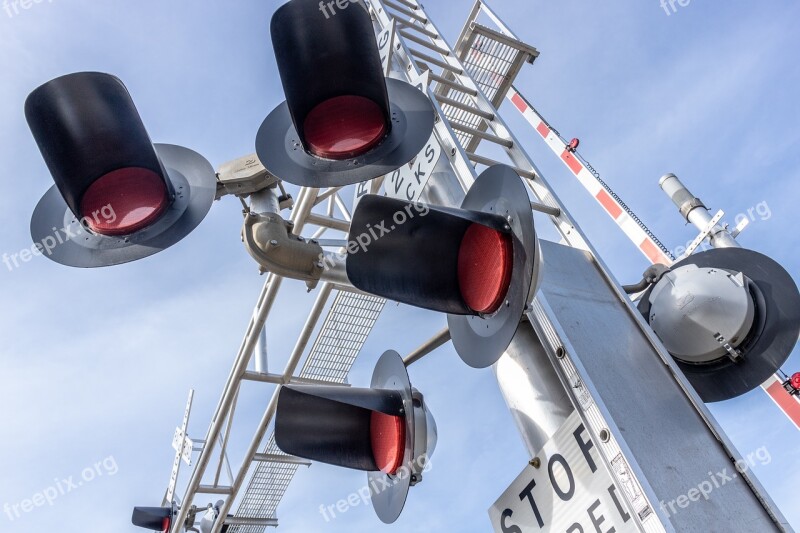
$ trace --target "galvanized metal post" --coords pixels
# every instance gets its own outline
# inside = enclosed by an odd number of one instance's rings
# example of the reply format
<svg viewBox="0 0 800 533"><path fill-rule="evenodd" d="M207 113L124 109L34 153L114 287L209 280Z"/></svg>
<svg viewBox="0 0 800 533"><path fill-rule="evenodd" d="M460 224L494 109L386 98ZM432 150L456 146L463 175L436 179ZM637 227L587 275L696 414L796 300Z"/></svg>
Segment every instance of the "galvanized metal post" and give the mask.
<svg viewBox="0 0 800 533"><path fill-rule="evenodd" d="M675 174L667 174L661 178L659 184L662 189L670 198L679 210L686 221L691 223L700 231L704 231L712 222L713 217L709 213L706 207L701 200L693 195ZM715 248L722 248L741 247L724 226L716 224L710 233L711 245Z"/></svg>

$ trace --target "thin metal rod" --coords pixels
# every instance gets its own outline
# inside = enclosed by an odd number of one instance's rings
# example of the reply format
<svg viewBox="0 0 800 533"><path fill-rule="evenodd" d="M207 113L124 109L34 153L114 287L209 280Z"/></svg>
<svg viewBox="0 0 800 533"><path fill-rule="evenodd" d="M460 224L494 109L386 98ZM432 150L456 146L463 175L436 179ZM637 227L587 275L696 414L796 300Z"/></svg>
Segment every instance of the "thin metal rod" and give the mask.
<svg viewBox="0 0 800 533"><path fill-rule="evenodd" d="M196 493L200 494L219 495L227 495L231 494L231 487L217 487L200 485L196 491Z"/></svg>
<svg viewBox="0 0 800 533"><path fill-rule="evenodd" d="M480 93L476 90L438 75L431 72L430 79L437 82L438 84L446 86L452 89L469 95L475 97ZM425 65L429 70L431 69Z"/></svg>
<svg viewBox="0 0 800 533"><path fill-rule="evenodd" d="M228 414L227 426L224 433L224 438L221 444L218 467L215 475L214 486L218 486L221 475L223 464L227 457L226 453L229 440L231 433L234 416L238 402L239 389L238 388L230 411ZM229 483L233 482L233 477L230 473L230 466L228 466L230 476Z"/></svg>
<svg viewBox="0 0 800 533"><path fill-rule="evenodd" d="M424 17L417 14L407 9L388 0L384 0L383 2L385 6L390 8L396 11L401 14L406 16L423 24L427 24L428 20Z"/></svg>
<svg viewBox="0 0 800 533"><path fill-rule="evenodd" d="M287 380L284 375L270 374L260 374L252 372L246 372L242 377L243 380L260 383L279 385L287 384L308 385L340 386L345 387L349 387L349 385L345 384L313 379L298 377L291 377Z"/></svg>
<svg viewBox="0 0 800 533"><path fill-rule="evenodd" d="M220 526L224 525L256 526L278 527L278 522L276 519L262 518L234 517L227 517L224 521L220 519Z"/></svg>
<svg viewBox="0 0 800 533"><path fill-rule="evenodd" d="M307 218L309 224L345 232L349 232L350 224L346 221L314 213L310 213Z"/></svg>
<svg viewBox="0 0 800 533"><path fill-rule="evenodd" d="M406 367L411 365L420 360L431 353L451 340L451 335L448 327L438 333L424 344L404 359L404 363Z"/></svg>
<svg viewBox="0 0 800 533"><path fill-rule="evenodd" d="M454 66L444 61L435 58L431 56L419 51L414 49L409 49L410 53L417 58L427 63L435 65L441 68L458 75L462 75L464 73L463 69Z"/></svg>
<svg viewBox="0 0 800 533"><path fill-rule="evenodd" d="M550 215L558 218L561 214L561 208L549 206L535 202L531 202L531 206L532 210Z"/></svg>
<svg viewBox="0 0 800 533"><path fill-rule="evenodd" d="M343 187L332 187L319 194L315 202L315 206L319 205L332 196L340 191Z"/></svg>
<svg viewBox="0 0 800 533"><path fill-rule="evenodd" d="M467 154L470 160L475 163L487 166L492 166L501 163L497 161L483 156L468 152ZM537 175L533 172L527 171L518 167L512 167L521 177L529 179L536 179Z"/></svg>
<svg viewBox="0 0 800 533"><path fill-rule="evenodd" d="M496 114L485 112L468 104L443 96L439 96L438 99L441 104L448 105L488 120L494 120Z"/></svg>
<svg viewBox="0 0 800 533"><path fill-rule="evenodd" d="M400 30L399 33L406 39L415 43L445 56L450 56L450 51L446 49L440 47L420 37L414 35L408 31Z"/></svg>
<svg viewBox="0 0 800 533"><path fill-rule="evenodd" d="M469 134L475 137L478 137L510 149L510 148L514 147L514 141L494 135L486 133L477 129L462 125L456 122L451 122L451 125L454 130Z"/></svg>
<svg viewBox="0 0 800 533"><path fill-rule="evenodd" d="M420 7L414 3L409 1L410 0L395 0L399 3L406 6L411 9L416 11L420 9Z"/></svg>
<svg viewBox="0 0 800 533"><path fill-rule="evenodd" d="M422 34L437 40L440 37L436 33L416 24L411 21L407 21L400 19L395 19L398 24L406 28L412 29Z"/></svg>

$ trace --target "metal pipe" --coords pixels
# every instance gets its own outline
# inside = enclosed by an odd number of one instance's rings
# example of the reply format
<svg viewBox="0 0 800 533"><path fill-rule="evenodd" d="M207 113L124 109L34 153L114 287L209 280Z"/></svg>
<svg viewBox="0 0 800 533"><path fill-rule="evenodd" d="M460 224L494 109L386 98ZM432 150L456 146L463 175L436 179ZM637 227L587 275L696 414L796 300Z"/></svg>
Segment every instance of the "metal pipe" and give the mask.
<svg viewBox="0 0 800 533"><path fill-rule="evenodd" d="M350 229L350 224L346 221L314 213L310 213L308 216L308 221L310 224L335 230L341 231L347 233Z"/></svg>
<svg viewBox="0 0 800 533"><path fill-rule="evenodd" d="M706 230L713 218L701 200L693 195L675 174L667 174L660 179L659 186L670 198L679 210L686 221L691 223L701 232ZM717 224L712 230L709 236L711 245L715 248L739 248L739 244L724 226Z"/></svg>
<svg viewBox="0 0 800 533"><path fill-rule="evenodd" d="M260 374L268 374L268 360L267 337L266 327L263 327L260 333L256 344L254 358L255 356L255 371Z"/></svg>
<svg viewBox="0 0 800 533"><path fill-rule="evenodd" d="M534 332L529 322L525 322L521 326L505 354L493 367L498 383L531 458L540 452L543 447L566 421L575 409L542 344Z"/></svg>
<svg viewBox="0 0 800 533"><path fill-rule="evenodd" d="M431 353L451 340L451 335L448 327L438 333L432 338L416 350L410 354L403 360L406 367L411 365L420 360Z"/></svg>

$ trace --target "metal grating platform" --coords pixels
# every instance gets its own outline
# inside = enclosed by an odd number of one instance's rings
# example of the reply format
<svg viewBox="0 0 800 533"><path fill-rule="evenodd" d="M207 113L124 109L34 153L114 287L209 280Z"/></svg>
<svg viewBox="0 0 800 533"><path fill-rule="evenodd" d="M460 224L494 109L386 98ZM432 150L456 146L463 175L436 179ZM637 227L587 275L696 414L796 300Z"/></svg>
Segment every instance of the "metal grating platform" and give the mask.
<svg viewBox="0 0 800 533"><path fill-rule="evenodd" d="M520 41L511 39L502 34L472 21L465 28L456 51L457 56L480 89L495 108L499 108L524 64L532 62L539 54L536 49ZM488 129L485 119L471 112L444 103L443 110L451 122L465 127L483 132ZM470 106L474 105L472 97L465 93L451 90L445 85L440 84L436 92L461 104ZM456 136L468 152L474 152L481 138L462 131L457 131Z"/></svg>

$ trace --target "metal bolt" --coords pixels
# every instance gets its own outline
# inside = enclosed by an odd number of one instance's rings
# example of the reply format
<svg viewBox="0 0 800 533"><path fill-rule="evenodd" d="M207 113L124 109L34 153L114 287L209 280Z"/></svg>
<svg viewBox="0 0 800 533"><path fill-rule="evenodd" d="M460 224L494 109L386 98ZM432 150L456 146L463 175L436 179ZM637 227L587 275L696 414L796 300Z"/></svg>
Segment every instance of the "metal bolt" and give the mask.
<svg viewBox="0 0 800 533"><path fill-rule="evenodd" d="M611 437L610 432L606 429L600 430L599 437L601 441L601 442L605 443L609 442Z"/></svg>
<svg viewBox="0 0 800 533"><path fill-rule="evenodd" d="M541 462L540 458L537 457L529 461L530 467L531 466L537 469L541 467Z"/></svg>
<svg viewBox="0 0 800 533"><path fill-rule="evenodd" d="M279 244L277 240L271 240L270 243L271 246L278 246Z"/></svg>
<svg viewBox="0 0 800 533"><path fill-rule="evenodd" d="M565 349L561 346L559 346L556 351L556 354L559 359L563 359L564 358L566 354Z"/></svg>

